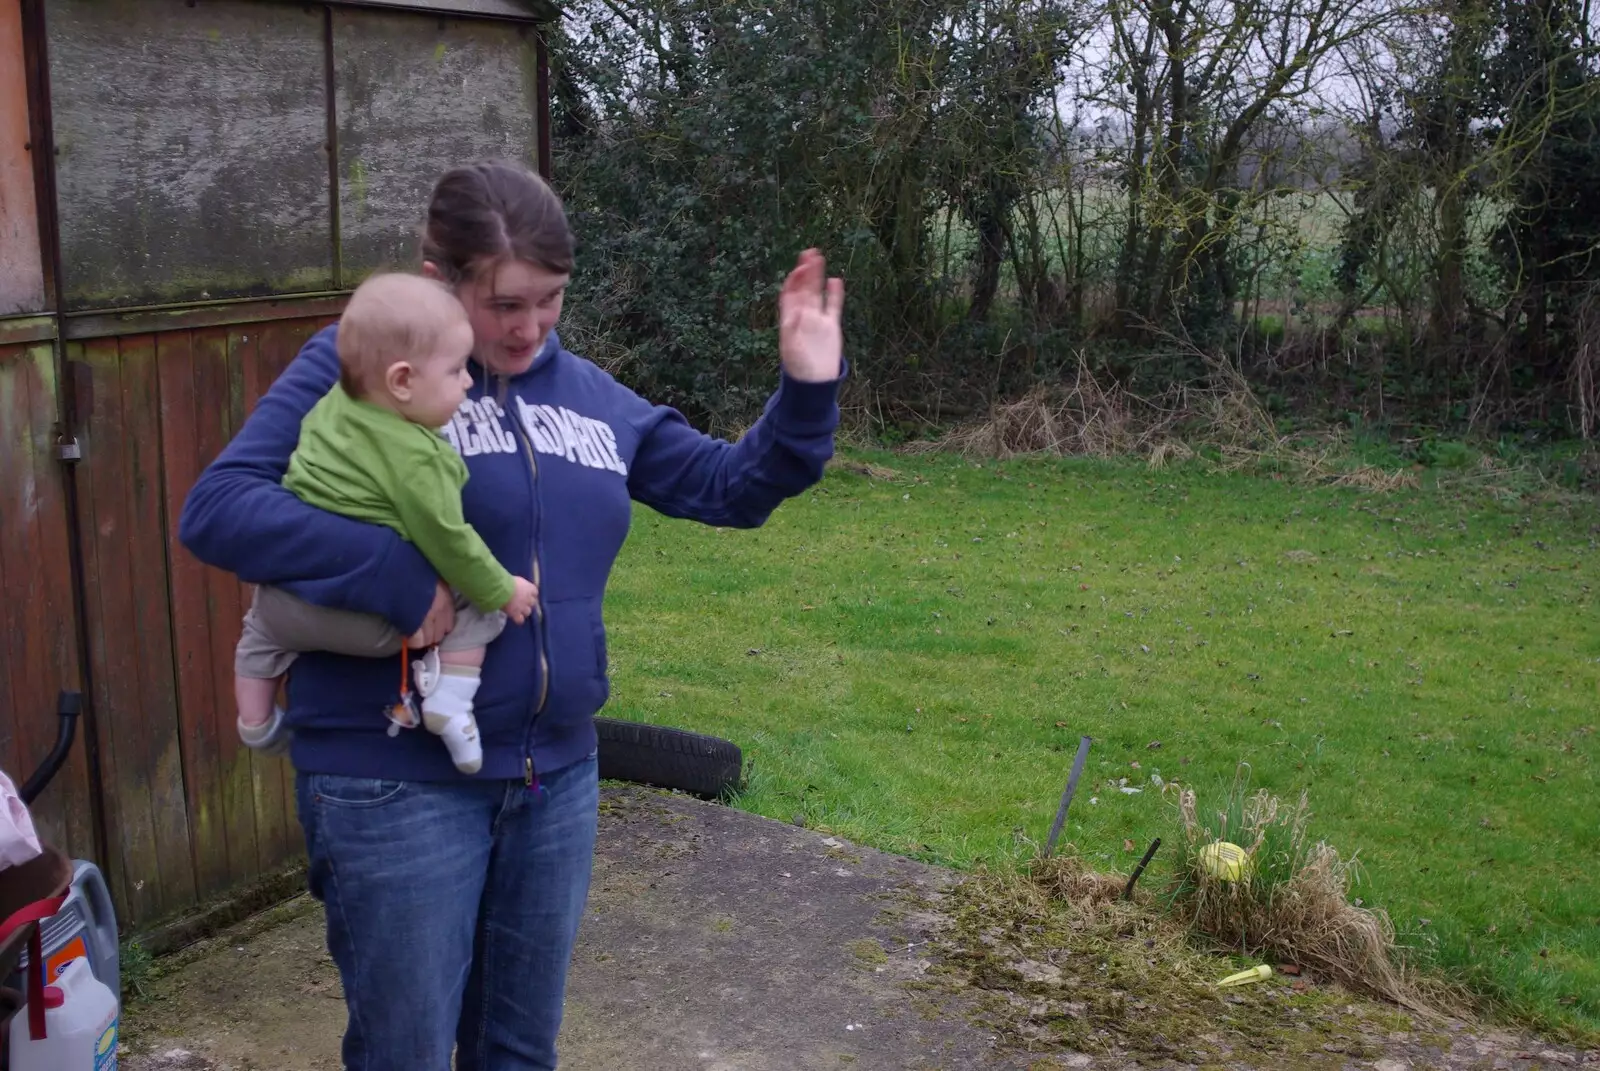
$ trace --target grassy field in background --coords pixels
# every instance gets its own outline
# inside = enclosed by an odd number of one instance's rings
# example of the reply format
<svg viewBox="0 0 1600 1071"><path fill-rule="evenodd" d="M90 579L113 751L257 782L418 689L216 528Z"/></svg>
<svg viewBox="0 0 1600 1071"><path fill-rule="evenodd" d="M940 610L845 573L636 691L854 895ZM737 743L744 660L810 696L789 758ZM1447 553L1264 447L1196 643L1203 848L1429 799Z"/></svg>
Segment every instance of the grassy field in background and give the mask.
<svg viewBox="0 0 1600 1071"><path fill-rule="evenodd" d="M1307 191L1283 195L1258 194L1248 198L1234 243L1243 275L1262 272L1259 297L1272 304L1297 298L1310 303L1338 302L1342 296L1334 280L1343 228L1353 207L1347 192ZM1127 229L1127 198L1121 186L1092 183L1085 187L1051 187L1035 194L1035 218L1041 221L1043 253L1052 271L1097 287L1113 283L1118 260ZM961 214L947 211L930 219L928 241L937 252L935 275L966 282L976 250L976 232ZM1002 292L1012 295L1015 285L1014 265L1008 260L1001 268ZM1487 241L1489 228L1473 228L1474 251ZM1082 262L1076 260L1080 243ZM1014 225L1026 226L1020 217Z"/></svg>
<svg viewBox="0 0 1600 1071"><path fill-rule="evenodd" d="M1592 504L1504 505L1427 490L1380 495L1244 476L1083 461L988 462L857 455L757 531L714 530L640 511L608 598L614 715L721 734L744 747L751 787L738 805L778 819L796 819L893 852L959 867L1020 865L1044 842L1080 733L1095 741L1063 838L1104 868L1127 870L1153 836L1177 836L1176 798L1157 785L1185 783L1219 806L1240 762L1249 763L1253 784L1290 798L1309 791L1314 833L1366 868L1358 896L1391 912L1404 944L1524 1020L1592 1040L1600 1035L1600 793L1594 727L1600 720L1600 635L1591 586L1600 582L1599 509ZM1175 853L1162 849L1146 881L1158 884ZM866 461L896 470L870 477L858 471Z"/></svg>

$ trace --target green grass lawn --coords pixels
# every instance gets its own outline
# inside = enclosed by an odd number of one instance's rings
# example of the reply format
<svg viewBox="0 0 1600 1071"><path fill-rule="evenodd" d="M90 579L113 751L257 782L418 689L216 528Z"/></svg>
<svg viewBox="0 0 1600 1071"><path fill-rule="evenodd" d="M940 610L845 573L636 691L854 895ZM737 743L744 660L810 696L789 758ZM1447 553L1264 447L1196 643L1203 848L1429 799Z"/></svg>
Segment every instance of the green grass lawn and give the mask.
<svg viewBox="0 0 1600 1071"><path fill-rule="evenodd" d="M1152 837L1177 836L1175 782L1220 805L1239 762L1249 763L1252 783L1288 798L1309 791L1314 833L1365 865L1360 897L1391 912L1403 942L1523 1020L1592 1039L1600 1034L1600 793L1594 727L1600 720L1600 630L1594 622L1600 507L1507 505L1427 491L1378 495L1242 476L1081 461L971 462L872 456L899 476L877 480L842 468L756 531L713 530L640 511L609 597L614 715L724 735L744 747L751 787L739 805L785 821L796 817L876 847L958 867L1019 865L1043 845L1080 733L1095 743L1062 839L1103 867L1127 870ZM1176 853L1163 848L1146 881L1158 883Z"/></svg>

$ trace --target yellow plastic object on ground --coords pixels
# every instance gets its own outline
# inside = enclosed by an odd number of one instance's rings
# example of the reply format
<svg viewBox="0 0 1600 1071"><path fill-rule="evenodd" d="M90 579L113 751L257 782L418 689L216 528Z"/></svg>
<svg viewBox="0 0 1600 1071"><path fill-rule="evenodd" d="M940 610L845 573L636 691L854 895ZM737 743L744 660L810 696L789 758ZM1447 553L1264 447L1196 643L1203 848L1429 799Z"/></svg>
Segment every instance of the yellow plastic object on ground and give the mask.
<svg viewBox="0 0 1600 1071"><path fill-rule="evenodd" d="M1213 876L1226 881L1238 881L1249 872L1252 863L1249 853L1237 845L1226 841L1216 841L1203 846L1198 853L1199 864L1205 871Z"/></svg>
<svg viewBox="0 0 1600 1071"><path fill-rule="evenodd" d="M1268 965L1262 964L1226 977L1217 983L1218 987L1234 987L1253 983L1268 978L1272 975L1272 968Z"/></svg>

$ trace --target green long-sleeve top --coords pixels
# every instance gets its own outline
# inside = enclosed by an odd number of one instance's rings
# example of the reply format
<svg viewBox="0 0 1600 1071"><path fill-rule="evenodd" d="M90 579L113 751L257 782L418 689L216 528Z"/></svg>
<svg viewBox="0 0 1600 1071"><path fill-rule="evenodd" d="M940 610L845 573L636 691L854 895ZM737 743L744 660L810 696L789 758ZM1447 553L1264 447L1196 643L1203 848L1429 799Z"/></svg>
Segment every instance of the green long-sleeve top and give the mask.
<svg viewBox="0 0 1600 1071"><path fill-rule="evenodd" d="M306 415L283 485L309 504L349 518L389 526L417 547L447 583L485 613L503 608L515 592L513 579L462 514L461 493L469 472L461 457L437 431L412 423L394 411L352 397L338 383Z"/></svg>

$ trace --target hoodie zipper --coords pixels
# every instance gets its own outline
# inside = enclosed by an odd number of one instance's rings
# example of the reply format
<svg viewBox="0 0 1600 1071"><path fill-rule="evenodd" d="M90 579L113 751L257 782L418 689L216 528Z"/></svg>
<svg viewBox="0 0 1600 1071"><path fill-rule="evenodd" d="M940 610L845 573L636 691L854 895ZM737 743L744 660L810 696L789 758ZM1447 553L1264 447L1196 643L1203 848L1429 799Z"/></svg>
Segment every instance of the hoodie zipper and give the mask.
<svg viewBox="0 0 1600 1071"><path fill-rule="evenodd" d="M539 589L534 608L534 617L538 632L539 693L533 716L529 721L525 734L524 779L526 789L537 787L538 779L532 756L532 734L538 718L543 712L548 698L549 662L544 623L543 592L538 550L542 519L538 486L538 464L519 415L508 407L509 383L507 379L496 377L499 381L496 401L500 409L510 417L514 434L521 445L528 464L530 500L533 514L533 529L530 552L530 579Z"/></svg>
<svg viewBox="0 0 1600 1071"><path fill-rule="evenodd" d="M542 525L542 511L540 507L538 491L538 466L529 441L520 428L520 420L514 417L514 423L519 429L518 435L530 467L530 488L534 513L533 552L531 558L531 580L540 589L534 606L536 623L539 627L539 663L541 672L539 697L535 712L535 718L544 711L548 696L549 663L548 658L542 594L542 582L538 548Z"/></svg>

